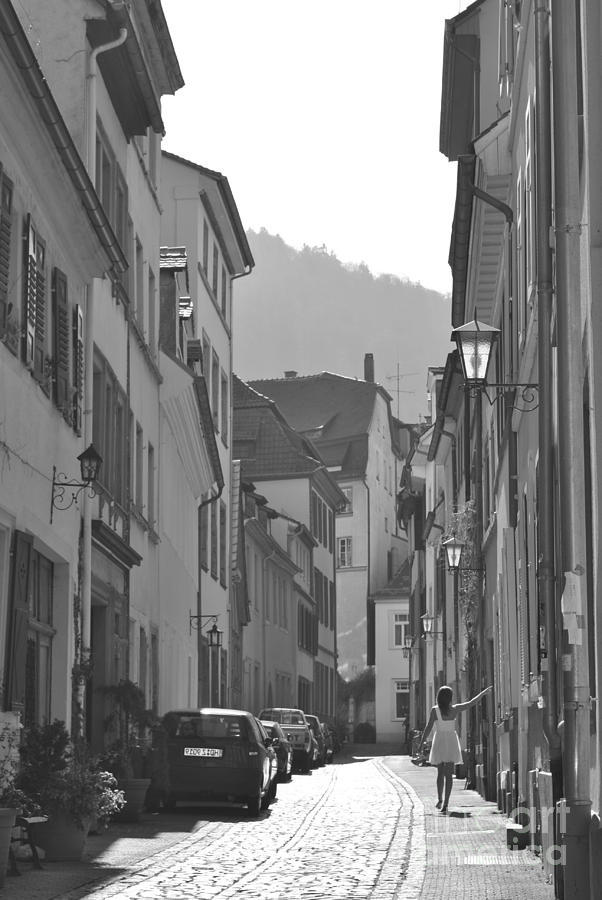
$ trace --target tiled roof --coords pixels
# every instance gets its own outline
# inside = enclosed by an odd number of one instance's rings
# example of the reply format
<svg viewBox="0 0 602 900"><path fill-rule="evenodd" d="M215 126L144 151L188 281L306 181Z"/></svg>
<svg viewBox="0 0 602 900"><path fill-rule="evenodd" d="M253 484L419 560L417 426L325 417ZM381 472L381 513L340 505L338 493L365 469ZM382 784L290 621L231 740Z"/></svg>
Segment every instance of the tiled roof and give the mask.
<svg viewBox="0 0 602 900"><path fill-rule="evenodd" d="M275 403L241 381L237 376L233 376L233 455L241 460L244 476L248 478L271 475L282 475L309 474L324 466L324 462L311 443L293 430L287 422Z"/></svg>
<svg viewBox="0 0 602 900"><path fill-rule="evenodd" d="M374 406L374 399L379 386L373 382L367 382L327 372L323 372L315 375L277 379L252 380L248 383L259 392L268 396L276 402L294 429L303 432L322 428L321 439L332 439L368 432Z"/></svg>
<svg viewBox="0 0 602 900"><path fill-rule="evenodd" d="M251 387L274 400L292 426L298 431L307 434L315 443L328 466L342 466L344 475L363 474L366 470L368 451L368 435L377 392L390 399L388 395L380 385L327 372L323 372L315 375L251 381Z"/></svg>

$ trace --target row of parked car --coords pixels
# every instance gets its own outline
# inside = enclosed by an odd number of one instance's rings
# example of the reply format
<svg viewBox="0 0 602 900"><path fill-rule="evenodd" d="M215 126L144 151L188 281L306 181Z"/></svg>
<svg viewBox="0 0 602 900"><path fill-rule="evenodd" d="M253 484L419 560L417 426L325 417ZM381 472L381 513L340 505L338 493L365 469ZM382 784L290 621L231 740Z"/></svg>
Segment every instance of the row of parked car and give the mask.
<svg viewBox="0 0 602 900"><path fill-rule="evenodd" d="M330 726L322 722L315 716L298 709L282 708L265 708L259 714L259 719L276 739L278 747L284 747L283 757L290 747L291 765L306 773L312 768L316 768L330 762L339 748L335 730Z"/></svg>
<svg viewBox="0 0 602 900"><path fill-rule="evenodd" d="M294 769L306 772L331 760L339 748L336 732L313 715L306 715L302 710L285 708L265 708L256 716L247 711L216 708L173 710L164 716L167 753L168 785L164 802L168 809L174 809L178 802L204 801L227 802L246 805L251 816L256 816L276 799L277 783L290 781Z"/></svg>

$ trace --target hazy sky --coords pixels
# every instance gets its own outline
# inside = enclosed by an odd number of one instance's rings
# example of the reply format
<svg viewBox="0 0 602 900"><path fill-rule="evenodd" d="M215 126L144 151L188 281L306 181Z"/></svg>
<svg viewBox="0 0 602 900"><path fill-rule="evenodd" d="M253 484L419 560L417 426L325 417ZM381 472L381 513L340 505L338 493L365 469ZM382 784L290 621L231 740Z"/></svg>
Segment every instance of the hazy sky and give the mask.
<svg viewBox="0 0 602 900"><path fill-rule="evenodd" d="M227 175L245 228L265 228L294 247L325 244L342 262L365 262L374 274L393 273L447 293L452 289L448 263L456 169L438 151L444 21L468 6L467 0L161 0L186 85L174 96L162 100L166 135L163 148Z"/></svg>

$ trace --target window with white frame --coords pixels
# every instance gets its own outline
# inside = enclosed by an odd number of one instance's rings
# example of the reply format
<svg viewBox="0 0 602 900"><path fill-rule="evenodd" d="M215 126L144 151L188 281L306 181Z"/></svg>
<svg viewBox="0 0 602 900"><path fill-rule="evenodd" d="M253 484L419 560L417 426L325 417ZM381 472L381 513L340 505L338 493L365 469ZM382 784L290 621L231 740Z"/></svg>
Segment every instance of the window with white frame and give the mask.
<svg viewBox="0 0 602 900"><path fill-rule="evenodd" d="M346 505L344 509L341 514L353 514L353 486L341 486L341 492L345 495L346 499Z"/></svg>
<svg viewBox="0 0 602 900"><path fill-rule="evenodd" d="M340 567L352 567L352 537L342 537L337 539L337 565Z"/></svg>
<svg viewBox="0 0 602 900"><path fill-rule="evenodd" d="M394 613L393 630L393 646L403 648L405 645L405 638L408 630L409 620L409 615L406 613Z"/></svg>

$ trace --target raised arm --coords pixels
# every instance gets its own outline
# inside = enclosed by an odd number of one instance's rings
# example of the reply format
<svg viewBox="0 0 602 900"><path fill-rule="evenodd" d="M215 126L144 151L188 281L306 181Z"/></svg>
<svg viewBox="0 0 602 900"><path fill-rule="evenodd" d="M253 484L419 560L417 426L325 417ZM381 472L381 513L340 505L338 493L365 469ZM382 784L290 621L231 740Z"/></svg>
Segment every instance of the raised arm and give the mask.
<svg viewBox="0 0 602 900"><path fill-rule="evenodd" d="M428 735L435 721L436 717L436 711L434 706L433 706L430 713L429 719L423 732L420 744L420 746L423 746Z"/></svg>
<svg viewBox="0 0 602 900"><path fill-rule="evenodd" d="M462 712L466 710L474 705L480 700L488 693L493 689L491 685L481 691L481 692L471 699L462 703L458 703L454 704L454 709L458 712Z"/></svg>

